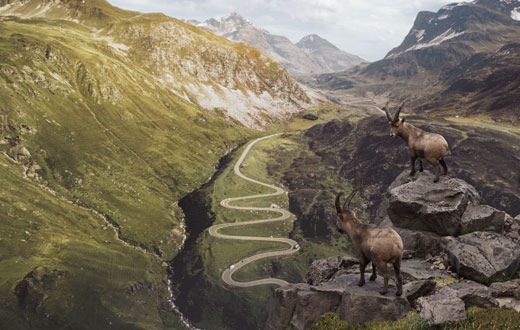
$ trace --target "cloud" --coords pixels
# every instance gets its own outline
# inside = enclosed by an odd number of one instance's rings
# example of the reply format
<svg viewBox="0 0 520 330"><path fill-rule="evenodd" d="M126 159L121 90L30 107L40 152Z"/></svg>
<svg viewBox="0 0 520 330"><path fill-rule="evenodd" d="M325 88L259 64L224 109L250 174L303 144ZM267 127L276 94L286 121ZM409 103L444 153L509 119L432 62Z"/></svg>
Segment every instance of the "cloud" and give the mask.
<svg viewBox="0 0 520 330"><path fill-rule="evenodd" d="M145 12L162 12L172 17L183 19L195 19L202 21L211 18L220 18L232 12L236 12L248 19L256 26L264 29L273 34L283 35L296 42L306 35L314 33L328 40L341 49L360 56L370 61L374 61L383 58L387 52L401 43L412 26L418 12L426 10L435 12L450 2L445 0L366 0L362 1L356 0L228 0L197 0L193 1L179 0L156 0L152 1L138 0L108 0L111 4L122 8Z"/></svg>

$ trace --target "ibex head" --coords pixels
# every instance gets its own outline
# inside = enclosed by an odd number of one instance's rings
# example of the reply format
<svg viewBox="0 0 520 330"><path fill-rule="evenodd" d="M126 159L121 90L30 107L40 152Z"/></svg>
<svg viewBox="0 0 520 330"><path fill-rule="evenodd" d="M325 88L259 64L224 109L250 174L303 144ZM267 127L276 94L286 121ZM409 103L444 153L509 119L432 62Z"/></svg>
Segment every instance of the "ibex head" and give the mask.
<svg viewBox="0 0 520 330"><path fill-rule="evenodd" d="M402 125L405 121L404 117L400 119L399 116L403 106L404 106L404 101L399 107L392 118L388 110L388 103L383 109L385 112L391 129L390 130L390 137L394 138L399 135L402 131Z"/></svg>
<svg viewBox="0 0 520 330"><path fill-rule="evenodd" d="M357 191L355 190L349 194L344 203L342 207L340 204L340 199L343 193L341 192L336 196L335 203L336 208L338 217L336 223L336 228L339 232L343 233L344 231L343 227L343 223L357 219L354 211L350 209L350 203Z"/></svg>

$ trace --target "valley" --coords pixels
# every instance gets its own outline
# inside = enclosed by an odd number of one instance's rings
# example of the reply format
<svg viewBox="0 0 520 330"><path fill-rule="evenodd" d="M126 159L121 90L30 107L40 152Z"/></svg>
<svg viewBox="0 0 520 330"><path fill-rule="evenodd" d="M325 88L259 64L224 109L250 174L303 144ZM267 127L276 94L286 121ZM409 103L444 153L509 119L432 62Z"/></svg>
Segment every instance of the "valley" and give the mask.
<svg viewBox="0 0 520 330"><path fill-rule="evenodd" d="M465 180L479 191L483 202L514 217L520 214L520 138L518 102L519 40L520 23L513 14L520 6L518 1L479 0L459 6L444 6L436 13L420 13L406 40L380 61L358 65L345 71L298 77L299 83L280 65L254 47L232 41L163 14L143 14L114 7L104 0L0 0L0 186L0 296L0 329L184 329L192 326L203 329L256 329L264 327L280 284L303 282L309 265L317 259L353 254L349 239L335 230L335 193L359 188L358 216L373 224L384 220L379 210L388 186L409 166L406 145L390 138L387 120L379 107L407 102L402 114L411 124L444 135L453 153L446 159L450 176ZM315 37L302 40L310 50L312 40L328 49L332 46Z"/></svg>

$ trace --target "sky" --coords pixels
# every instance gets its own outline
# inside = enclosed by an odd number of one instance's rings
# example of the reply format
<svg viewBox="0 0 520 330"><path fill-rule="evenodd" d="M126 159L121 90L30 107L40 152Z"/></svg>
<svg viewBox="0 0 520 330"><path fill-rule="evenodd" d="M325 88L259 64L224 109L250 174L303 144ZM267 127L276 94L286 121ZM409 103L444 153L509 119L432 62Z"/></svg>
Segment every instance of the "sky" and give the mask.
<svg viewBox="0 0 520 330"><path fill-rule="evenodd" d="M372 62L383 58L391 49L400 45L410 30L419 11L431 11L436 12L444 5L455 2L461 2L461 0L346 0L201 0L108 0L113 6L145 13L160 12L177 19L192 19L203 21L212 18L220 19L234 11L250 21L254 26L266 30L272 34L285 36L295 43L305 36L311 34L316 34L330 42L342 50Z"/></svg>

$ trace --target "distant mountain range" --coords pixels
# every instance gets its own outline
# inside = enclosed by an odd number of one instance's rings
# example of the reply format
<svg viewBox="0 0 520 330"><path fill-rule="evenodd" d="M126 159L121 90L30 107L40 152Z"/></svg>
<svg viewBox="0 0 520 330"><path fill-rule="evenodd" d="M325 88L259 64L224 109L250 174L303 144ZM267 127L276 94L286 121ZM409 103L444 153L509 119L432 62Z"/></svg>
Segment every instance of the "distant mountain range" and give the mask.
<svg viewBox="0 0 520 330"><path fill-rule="evenodd" d="M486 113L493 117L519 124L520 84L520 15L520 0L477 0L470 3L456 3L445 6L436 12L419 12L412 28L401 44L389 52L384 59L340 73L316 76L306 83L322 88L338 91L345 90L347 99L349 94L361 96L372 95L381 102L407 100L407 104L419 111L430 111L435 114L444 115L451 113L459 115L469 115L477 113Z"/></svg>
<svg viewBox="0 0 520 330"><path fill-rule="evenodd" d="M187 22L234 41L244 42L257 48L272 59L279 63L293 75L302 75L335 72L343 71L354 66L367 61L355 55L350 54L339 49L328 41L314 34L303 37L300 41L294 44L286 37L272 34L265 30L254 26L251 22L236 13L231 14L218 20L213 18L202 22L192 20Z"/></svg>

